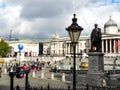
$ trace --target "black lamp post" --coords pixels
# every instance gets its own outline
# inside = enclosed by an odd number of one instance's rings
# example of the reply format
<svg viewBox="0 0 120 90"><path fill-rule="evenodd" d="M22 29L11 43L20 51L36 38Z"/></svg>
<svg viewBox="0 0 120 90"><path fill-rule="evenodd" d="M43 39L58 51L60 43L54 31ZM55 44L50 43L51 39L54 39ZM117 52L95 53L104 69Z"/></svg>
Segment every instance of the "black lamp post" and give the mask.
<svg viewBox="0 0 120 90"><path fill-rule="evenodd" d="M67 30L70 37L73 48L74 52L73 51L74 55L73 66L73 90L76 90L76 44L78 43L79 37L81 33L81 30L82 32L83 28L77 24L77 21L76 14L74 14L74 18L72 20L72 24L67 28L65 29Z"/></svg>
<svg viewBox="0 0 120 90"><path fill-rule="evenodd" d="M19 50L19 65L20 67L20 63L21 55L21 50Z"/></svg>
<svg viewBox="0 0 120 90"><path fill-rule="evenodd" d="M10 90L13 90L14 86L14 72L10 72L9 74L10 78Z"/></svg>
<svg viewBox="0 0 120 90"><path fill-rule="evenodd" d="M28 77L29 71L26 70L25 72L26 76L25 81L25 90L28 90Z"/></svg>

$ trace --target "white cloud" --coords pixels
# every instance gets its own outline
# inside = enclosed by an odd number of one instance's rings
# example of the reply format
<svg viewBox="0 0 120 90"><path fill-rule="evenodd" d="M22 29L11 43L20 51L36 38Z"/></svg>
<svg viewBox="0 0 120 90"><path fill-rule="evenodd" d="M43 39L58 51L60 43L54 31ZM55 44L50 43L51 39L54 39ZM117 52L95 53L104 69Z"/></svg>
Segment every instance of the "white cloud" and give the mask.
<svg viewBox="0 0 120 90"><path fill-rule="evenodd" d="M82 32L83 35L92 33L91 32L91 28L92 30L94 23L98 23L100 28L102 28L102 32L105 23L109 18L110 14L111 15L113 20L120 26L120 8L119 4L120 4L117 0L115 0L112 2L113 0L106 0L108 1L102 0L97 1L95 0L88 0L84 1L80 0L70 0L72 1L66 0L21 0L0 0L0 28L2 31L2 33L0 33L0 36L4 37L8 39L10 30L12 29L12 37L21 37L35 39L42 39L51 38L55 32L58 32L60 35L62 37L67 35L67 33L65 29L67 27L72 23L71 19L73 18L73 14L76 13L76 17L78 18L78 24L84 28L84 29Z"/></svg>

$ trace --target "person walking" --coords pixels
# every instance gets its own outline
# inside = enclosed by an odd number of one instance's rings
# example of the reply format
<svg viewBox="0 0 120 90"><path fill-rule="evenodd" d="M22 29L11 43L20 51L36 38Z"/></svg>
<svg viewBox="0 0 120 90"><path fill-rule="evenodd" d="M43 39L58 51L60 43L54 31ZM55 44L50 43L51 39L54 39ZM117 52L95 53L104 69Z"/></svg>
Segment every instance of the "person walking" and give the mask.
<svg viewBox="0 0 120 90"><path fill-rule="evenodd" d="M0 77L1 79L2 70L1 66L0 69Z"/></svg>

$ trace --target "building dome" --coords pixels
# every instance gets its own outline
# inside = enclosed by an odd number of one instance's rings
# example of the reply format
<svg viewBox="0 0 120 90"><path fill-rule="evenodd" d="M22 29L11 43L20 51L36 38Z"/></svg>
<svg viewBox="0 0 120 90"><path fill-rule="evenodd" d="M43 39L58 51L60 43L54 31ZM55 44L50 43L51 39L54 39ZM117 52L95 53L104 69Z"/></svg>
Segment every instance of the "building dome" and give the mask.
<svg viewBox="0 0 120 90"><path fill-rule="evenodd" d="M112 17L110 16L109 20L105 23L104 28L111 26L117 26L116 22L110 18Z"/></svg>

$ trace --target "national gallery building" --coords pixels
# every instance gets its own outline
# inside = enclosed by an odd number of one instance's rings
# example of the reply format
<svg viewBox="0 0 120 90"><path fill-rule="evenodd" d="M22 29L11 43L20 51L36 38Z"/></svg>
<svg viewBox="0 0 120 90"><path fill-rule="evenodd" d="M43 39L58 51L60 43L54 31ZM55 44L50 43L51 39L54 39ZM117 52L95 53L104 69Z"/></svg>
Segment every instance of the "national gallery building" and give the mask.
<svg viewBox="0 0 120 90"><path fill-rule="evenodd" d="M120 56L119 54L120 52L120 30L114 20L111 19L111 16L108 21L104 24L104 33L102 33L102 51L105 55L103 56L109 56L113 57L116 56ZM70 39L69 37L64 38L60 38L58 33L55 33L54 37L48 40L45 40L43 43L43 53L44 55L59 56L71 56L73 52L73 50ZM90 35L86 36L80 36L78 43L76 46L76 54L78 55L82 55L80 54L85 55L83 54L88 55L85 53L88 53L91 47Z"/></svg>

